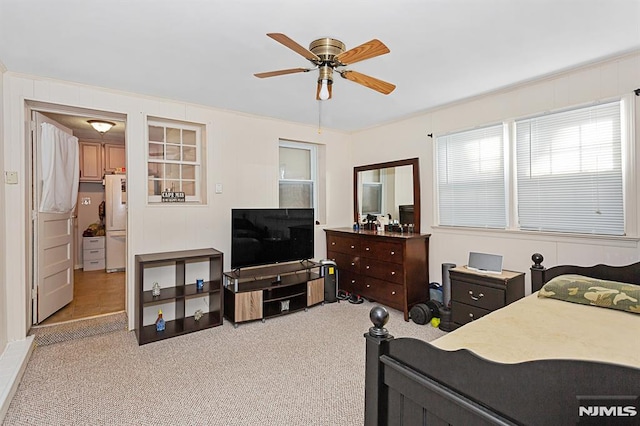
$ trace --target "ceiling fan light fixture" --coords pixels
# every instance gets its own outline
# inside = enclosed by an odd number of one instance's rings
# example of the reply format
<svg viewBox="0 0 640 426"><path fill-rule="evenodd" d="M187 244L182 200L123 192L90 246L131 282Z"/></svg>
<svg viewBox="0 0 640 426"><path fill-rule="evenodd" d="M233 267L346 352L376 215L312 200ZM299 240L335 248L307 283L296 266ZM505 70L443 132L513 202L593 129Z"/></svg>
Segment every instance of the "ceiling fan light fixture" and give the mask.
<svg viewBox="0 0 640 426"><path fill-rule="evenodd" d="M108 132L114 125L115 127L115 123L102 120L88 120L88 123L98 132L102 134Z"/></svg>
<svg viewBox="0 0 640 426"><path fill-rule="evenodd" d="M326 79L321 81L321 86L319 94L319 99L324 101L329 99L330 95L328 87L329 86L328 79L327 81Z"/></svg>

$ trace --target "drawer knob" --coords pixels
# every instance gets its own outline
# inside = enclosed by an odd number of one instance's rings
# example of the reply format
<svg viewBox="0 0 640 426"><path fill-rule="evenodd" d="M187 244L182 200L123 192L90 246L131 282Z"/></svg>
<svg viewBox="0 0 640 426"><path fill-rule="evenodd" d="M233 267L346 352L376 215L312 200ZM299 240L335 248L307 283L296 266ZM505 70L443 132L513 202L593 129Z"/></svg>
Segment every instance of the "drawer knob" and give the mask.
<svg viewBox="0 0 640 426"><path fill-rule="evenodd" d="M396 291L392 291L392 293L390 294L395 295L396 293Z"/></svg>
<svg viewBox="0 0 640 426"><path fill-rule="evenodd" d="M366 247L365 250L368 251L371 249L368 247Z"/></svg>
<svg viewBox="0 0 640 426"><path fill-rule="evenodd" d="M351 280L351 283L354 284L355 284L356 281L355 280Z"/></svg>
<svg viewBox="0 0 640 426"><path fill-rule="evenodd" d="M395 273L397 272L393 271L392 270L391 275L395 275Z"/></svg>
<svg viewBox="0 0 640 426"><path fill-rule="evenodd" d="M335 242L331 242L331 245L335 245L336 243Z"/></svg>
<svg viewBox="0 0 640 426"><path fill-rule="evenodd" d="M469 313L469 317L473 320L475 319L473 313Z"/></svg>
<svg viewBox="0 0 640 426"><path fill-rule="evenodd" d="M366 269L370 269L370 266L368 265L367 264Z"/></svg>
<svg viewBox="0 0 640 426"><path fill-rule="evenodd" d="M350 264L353 266L355 266L355 263L353 262Z"/></svg>
<svg viewBox="0 0 640 426"><path fill-rule="evenodd" d="M367 284L366 287L369 288L370 288L370 284Z"/></svg>
<svg viewBox="0 0 640 426"><path fill-rule="evenodd" d="M481 293L476 297L476 295L475 297L473 291L470 290L469 293L471 299L475 301L477 301L483 297L485 296L483 295L485 294Z"/></svg>
<svg viewBox="0 0 640 426"><path fill-rule="evenodd" d="M395 251L391 251L391 255L394 255L395 253Z"/></svg>
<svg viewBox="0 0 640 426"><path fill-rule="evenodd" d="M351 249L354 249L355 248L352 244L351 247Z"/></svg>

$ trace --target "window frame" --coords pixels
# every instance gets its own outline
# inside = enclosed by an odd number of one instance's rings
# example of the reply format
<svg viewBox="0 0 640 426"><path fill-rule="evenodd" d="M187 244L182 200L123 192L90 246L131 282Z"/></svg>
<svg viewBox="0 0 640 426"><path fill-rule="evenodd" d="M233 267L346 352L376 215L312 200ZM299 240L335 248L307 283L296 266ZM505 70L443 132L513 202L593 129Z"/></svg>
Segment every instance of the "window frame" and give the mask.
<svg viewBox="0 0 640 426"><path fill-rule="evenodd" d="M147 185L147 203L151 205L187 205L192 204L200 205L206 203L205 162L204 158L205 152L205 125L201 124L148 116L146 119L145 134L145 158L147 166L146 187ZM181 166L185 165L194 166L194 178L184 178L181 176L176 179L170 179L182 182L193 182L194 188L194 195L185 195L185 202L172 203L162 202L162 195L149 195L149 185L152 180L149 175L149 164L176 165ZM195 132L195 141L194 145L186 145L195 147L195 161L177 160L166 160L166 149L163 150L164 159L156 159L151 157L150 148L150 143L161 145L166 148L167 145L180 147L185 146L182 137L184 130ZM167 142L167 128L181 129L181 139L179 144ZM163 127L164 139L162 142L158 141L150 141L149 127ZM156 181L167 180L166 176ZM183 151L180 148L181 156Z"/></svg>
<svg viewBox="0 0 640 426"><path fill-rule="evenodd" d="M640 107L640 98L631 94L624 94L546 111L518 116L507 117L501 120L504 129L505 139L505 170L507 214L507 225L504 229L455 226L440 224L439 211L440 196L438 189L437 146L435 142L438 136L434 133L432 146L433 160L433 184L435 197L433 209L434 223L431 228L463 232L492 232L555 238L559 237L577 241L586 238L604 241L636 241L640 240L637 215L640 208L640 194L636 194L636 188L640 187L636 167L640 164L635 145L637 112ZM611 102L620 102L622 166L622 186L624 231L624 235L586 234L571 232L523 230L519 228L517 182L515 134L515 121L546 114L550 114L602 104ZM467 129L444 132L441 135L446 135Z"/></svg>
<svg viewBox="0 0 640 426"><path fill-rule="evenodd" d="M318 208L318 147L314 143L294 141L285 139L279 139L278 146L278 204L279 208L288 208L281 206L280 193L281 182L288 183L310 183L312 188L311 197L312 206L307 208L314 208L314 216L317 221L319 213ZM310 179L285 179L281 178L280 169L280 148L300 149L302 150L309 151L310 171Z"/></svg>

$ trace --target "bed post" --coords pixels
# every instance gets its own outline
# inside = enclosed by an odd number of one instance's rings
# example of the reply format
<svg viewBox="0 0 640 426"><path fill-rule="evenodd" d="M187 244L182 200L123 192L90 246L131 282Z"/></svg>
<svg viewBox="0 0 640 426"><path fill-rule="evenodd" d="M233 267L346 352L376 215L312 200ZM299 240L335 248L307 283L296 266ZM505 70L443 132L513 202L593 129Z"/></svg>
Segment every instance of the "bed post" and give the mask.
<svg viewBox="0 0 640 426"><path fill-rule="evenodd" d="M384 327L389 318L389 313L384 307L376 306L370 310L370 318L373 325L365 335L366 343L365 382L365 420L364 424L372 426L382 424L386 416L386 396L387 392L384 382L382 366L380 360L380 356L386 354L388 347L388 342L393 338Z"/></svg>
<svg viewBox="0 0 640 426"><path fill-rule="evenodd" d="M542 264L544 257L539 253L534 253L531 258L534 263L530 268L531 274L531 292L533 293L537 291L542 287L545 282L545 274L546 268Z"/></svg>

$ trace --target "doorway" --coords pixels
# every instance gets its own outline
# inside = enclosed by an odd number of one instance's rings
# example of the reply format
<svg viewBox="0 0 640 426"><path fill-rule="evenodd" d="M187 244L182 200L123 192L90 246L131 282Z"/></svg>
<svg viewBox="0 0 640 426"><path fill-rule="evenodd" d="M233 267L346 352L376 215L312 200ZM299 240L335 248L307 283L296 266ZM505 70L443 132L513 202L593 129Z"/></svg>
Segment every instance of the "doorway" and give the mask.
<svg viewBox="0 0 640 426"><path fill-rule="evenodd" d="M31 232L31 272L30 281L35 296L31 314L31 324L47 325L125 311L127 294L126 287L126 261L119 262L117 269L112 266L108 273L106 268L105 225L104 211L106 202L104 182L105 175L119 174L126 180L125 140L126 117L120 114L39 103L27 103L28 117L39 113L70 131L79 141L80 178L76 206L72 214L73 222L72 228L73 238L72 250L73 268L71 281L73 288L73 297L69 303L65 303L45 318L39 317L38 304L43 302L37 299L44 294L37 279L42 273L36 260L38 254L39 228L36 220L32 221ZM115 125L106 132L99 132L90 125L89 120L109 121ZM91 246L87 251L86 235L102 239L103 248ZM36 166L37 151L32 142L31 151L31 163L32 173ZM37 210L36 193L28 196L32 203L32 212ZM126 259L126 241L119 257ZM30 185L31 193L38 185ZM94 260L102 258L101 263ZM40 129L33 128L34 133Z"/></svg>

